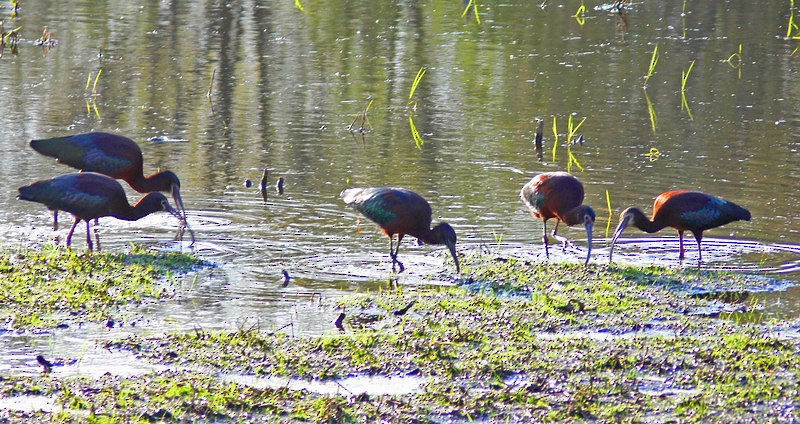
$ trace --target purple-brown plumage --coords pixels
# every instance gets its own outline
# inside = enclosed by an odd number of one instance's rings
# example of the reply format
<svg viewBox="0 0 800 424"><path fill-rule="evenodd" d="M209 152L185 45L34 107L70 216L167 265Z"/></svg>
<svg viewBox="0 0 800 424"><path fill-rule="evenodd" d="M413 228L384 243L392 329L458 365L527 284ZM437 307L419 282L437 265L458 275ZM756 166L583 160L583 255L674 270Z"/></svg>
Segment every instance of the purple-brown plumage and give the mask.
<svg viewBox="0 0 800 424"><path fill-rule="evenodd" d="M583 224L587 235L587 257L585 263L589 262L592 245L592 230L595 219L595 214L591 207L582 204L584 199L584 188L580 181L569 173L561 171L542 173L537 175L524 185L520 193L521 199L528 207L532 216L543 221L543 239L546 255L549 257L546 223L549 219L556 219L556 224L553 230L553 236L558 239L557 230L559 221L569 226ZM567 242L566 238L562 238L563 244Z"/></svg>
<svg viewBox="0 0 800 424"><path fill-rule="evenodd" d="M431 229L432 213L430 206L424 198L413 191L401 188L355 188L342 191L341 196L346 204L353 207L359 212L378 225L383 233L389 237L390 243L390 256L394 264L399 265L401 273L404 269L403 264L397 260L400 242L405 235L410 235L425 243L432 244L443 244L447 246L454 260L456 272L460 272L459 264L455 247L456 243L456 233L448 223L440 223ZM396 249L393 245L393 237L396 233L398 239Z"/></svg>
<svg viewBox="0 0 800 424"><path fill-rule="evenodd" d="M158 211L167 211L181 219L180 213L171 207L165 196L158 192L149 193L132 206L128 202L123 188L115 179L102 174L91 172L82 172L69 174L50 179L38 181L19 188L18 199L42 203L50 209L67 211L75 217L74 222L67 237L66 246L70 246L72 236L77 225L81 220L86 221L88 249L93 249L90 233L90 220L110 216L120 219L133 221Z"/></svg>
<svg viewBox="0 0 800 424"><path fill-rule="evenodd" d="M653 233L670 226L678 231L680 247L679 259L683 259L685 255L683 244L683 233L688 230L692 232L698 244L699 261L702 260L701 242L704 231L713 228L721 226L737 220L750 220L751 216L750 212L746 209L726 200L700 192L685 190L672 190L660 194L654 201L652 219L647 219L643 212L636 208L629 208L622 212L619 224L613 235L609 261L613 256L613 249L614 245L626 227L630 224L648 233Z"/></svg>
<svg viewBox="0 0 800 424"><path fill-rule="evenodd" d="M126 181L136 192L145 193L158 191L170 193L185 221L185 212L180 192L180 180L173 171L162 171L144 177L143 168L143 156L140 147L132 140L124 136L102 132L93 132L68 136L45 139L32 140L30 144L33 149L44 155L55 158L58 162L86 172L95 172Z"/></svg>

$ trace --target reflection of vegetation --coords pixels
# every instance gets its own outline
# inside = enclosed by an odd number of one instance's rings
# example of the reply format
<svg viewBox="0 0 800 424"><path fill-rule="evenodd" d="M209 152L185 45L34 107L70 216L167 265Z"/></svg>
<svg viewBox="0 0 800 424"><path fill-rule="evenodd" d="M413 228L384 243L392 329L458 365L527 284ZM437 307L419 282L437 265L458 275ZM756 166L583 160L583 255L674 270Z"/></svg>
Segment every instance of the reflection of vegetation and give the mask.
<svg viewBox="0 0 800 424"><path fill-rule="evenodd" d="M645 98L647 103L649 115L650 117L651 125L654 135L656 131L657 120L656 113L653 105L648 95L645 86L644 92Z"/></svg>
<svg viewBox="0 0 800 424"><path fill-rule="evenodd" d="M98 121L102 119L96 104L96 100L99 95L97 92L97 84L99 80L100 76L102 72L102 68L98 70L98 71L93 80L91 71L88 75L87 80L85 88L86 100L87 115L90 115L94 110L94 113L98 119ZM91 84L91 92L88 91Z"/></svg>
<svg viewBox="0 0 800 424"><path fill-rule="evenodd" d="M472 13L475 17L476 23L480 24L481 23L479 15L478 10L477 0L469 0L461 16L462 19L467 17L468 13Z"/></svg>
<svg viewBox="0 0 800 424"><path fill-rule="evenodd" d="M409 123L413 139L417 148L421 148L424 143L424 141L418 131L413 121L413 117L409 114Z"/></svg>
<svg viewBox="0 0 800 424"><path fill-rule="evenodd" d="M213 84L215 79L216 69L213 69L212 72L211 81L210 79L209 87L207 93L207 97L209 97L209 99L212 95Z"/></svg>
<svg viewBox="0 0 800 424"><path fill-rule="evenodd" d="M685 107L687 113L691 120L693 120L693 117L687 101L685 95L685 86L689 75L696 61L693 60L686 71L682 71L681 94L681 110L683 111Z"/></svg>
<svg viewBox="0 0 800 424"><path fill-rule="evenodd" d="M617 10L616 21L616 30L619 32L627 32L628 28L628 16L625 7L626 0L619 0L614 3L613 8Z"/></svg>
<svg viewBox="0 0 800 424"><path fill-rule="evenodd" d="M658 48L658 44L656 44L653 51L648 71L646 77L645 75L645 79L644 86L646 87L649 80L653 73L659 59Z"/></svg>
<svg viewBox="0 0 800 424"><path fill-rule="evenodd" d="M416 110L417 102L413 98L417 88L423 77L426 71L425 67L420 67L412 83L408 98L408 105L412 111ZM409 124L413 139L417 148L421 148L424 143L424 141L418 131L413 121L413 117L409 114Z"/></svg>
<svg viewBox="0 0 800 424"><path fill-rule="evenodd" d="M584 122L586 118L582 118L584 119L576 125L573 124L573 117L571 113L568 117L568 127L567 144L566 142L568 158L567 171L570 172L573 162L580 170L584 170L584 169L577 160L577 159L571 151L572 141L577 131ZM554 142L552 152L552 161L556 162L556 154L558 143L557 116L553 116L553 124Z"/></svg>
<svg viewBox="0 0 800 424"><path fill-rule="evenodd" d="M605 194L606 194L607 206L609 214L607 225L605 232L605 239L609 237L610 228L613 216L613 212L611 206L610 195L608 189L606 189Z"/></svg>
<svg viewBox="0 0 800 424"><path fill-rule="evenodd" d="M742 55L742 44L740 43L738 48L738 52L732 53L727 59L723 61L733 68L738 70L738 78L741 79Z"/></svg>

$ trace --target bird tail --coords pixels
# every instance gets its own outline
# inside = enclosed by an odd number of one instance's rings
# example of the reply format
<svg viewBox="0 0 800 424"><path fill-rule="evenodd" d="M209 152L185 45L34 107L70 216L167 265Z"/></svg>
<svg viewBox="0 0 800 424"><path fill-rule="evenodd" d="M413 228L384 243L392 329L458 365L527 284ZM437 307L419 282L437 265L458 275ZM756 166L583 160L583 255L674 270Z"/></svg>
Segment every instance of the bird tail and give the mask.
<svg viewBox="0 0 800 424"><path fill-rule="evenodd" d="M30 185L23 186L18 189L19 193L17 196L17 199L22 200L38 202L39 200L39 195L41 191L34 183Z"/></svg>
<svg viewBox="0 0 800 424"><path fill-rule="evenodd" d="M49 157L58 158L64 148L64 141L71 137L67 136L68 137L60 137L45 139L31 140L30 145L34 150L41 154Z"/></svg>

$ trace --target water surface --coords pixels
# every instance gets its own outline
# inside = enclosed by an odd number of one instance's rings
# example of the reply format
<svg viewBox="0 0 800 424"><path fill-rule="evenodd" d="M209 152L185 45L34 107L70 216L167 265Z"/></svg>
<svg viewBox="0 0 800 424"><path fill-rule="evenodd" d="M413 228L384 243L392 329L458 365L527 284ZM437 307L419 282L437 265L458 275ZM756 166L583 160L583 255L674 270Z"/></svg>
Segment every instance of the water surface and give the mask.
<svg viewBox="0 0 800 424"><path fill-rule="evenodd" d="M655 195L678 188L696 189L728 198L751 210L754 219L709 231L704 246L704 266L767 274L794 283L799 282L800 172L798 41L785 39L790 12L787 2L689 2L684 12L680 2L637 2L628 6L627 29L607 5L589 8L582 26L574 16L577 3L513 1L479 4L479 20L461 17L461 1L409 1L304 1L305 13L288 2L65 2L29 0L5 28L23 26L17 53L6 47L0 60L0 194L0 214L5 247L39 246L52 240L51 213L41 206L15 200L17 186L72 171L30 150L28 140L99 130L128 135L143 147L146 173L168 168L179 174L198 255L219 265L196 279L188 277L178 298L143 308L136 328L110 329L100 326L56 330L40 336L0 333L0 350L15 370L36 371L35 354L67 358L72 338L81 338L85 358L103 356L95 341L132 332L151 333L254 325L303 336L337 330L331 324L339 312L319 306L319 298L388 287L391 278L387 239L366 221L356 233L356 215L339 200L340 190L353 186L405 186L430 200L436 221L447 221L458 231L460 253L490 252L542 260L541 223L533 220L517 196L522 185L538 172L568 168L584 182L587 202L598 214L592 263L607 263L606 240L624 207L637 206L649 213ZM189 248L171 242L177 226L165 214L130 223L104 218L100 224L104 250L120 251L132 241L166 249ZM396 281L410 288L454 282L454 267L445 250L405 241L400 251L407 270ZM628 229L616 254L620 262L692 266L698 254L690 237L685 264L677 262L677 240L668 229L652 239ZM581 228L559 230L575 241L575 250L550 249L554 260L583 260L585 243ZM789 320L800 315L800 293L791 289L778 293L778 315ZM581 167L569 162L565 142L569 115L578 123L585 142L570 148ZM532 143L536 117L544 119L544 161L537 161ZM348 129L369 101L366 133ZM46 25L58 43L46 49L34 43ZM661 57L644 90L644 78L655 46ZM269 171L268 197L264 201L258 187L264 167ZM409 105L410 86L421 66L427 70ZM681 75L695 61L683 91L686 102L682 109ZM726 61L742 47L740 68ZM272 188L280 175L286 180L283 195ZM425 143L418 147L412 135L412 123ZM73 240L77 249L84 248L81 228ZM559 134L553 160L553 117ZM86 85L102 70L94 92ZM282 287L284 269L291 275L290 285ZM0 13L10 16L9 3L1 4Z"/></svg>

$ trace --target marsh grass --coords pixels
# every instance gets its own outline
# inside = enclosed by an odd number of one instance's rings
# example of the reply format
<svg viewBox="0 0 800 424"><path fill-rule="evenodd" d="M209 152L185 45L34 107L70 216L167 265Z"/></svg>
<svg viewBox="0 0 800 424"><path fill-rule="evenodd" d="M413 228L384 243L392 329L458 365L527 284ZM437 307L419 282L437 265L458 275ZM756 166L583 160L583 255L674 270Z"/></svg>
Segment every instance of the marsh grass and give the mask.
<svg viewBox="0 0 800 424"><path fill-rule="evenodd" d="M786 38L791 39L797 39L798 37L794 35L794 31L798 30L798 27L794 19L794 0L789 0L790 11L787 25L787 29Z"/></svg>
<svg viewBox="0 0 800 424"><path fill-rule="evenodd" d="M469 0L461 15L461 19L465 19L470 12L475 18L477 24L481 24L480 16L479 16L477 0Z"/></svg>
<svg viewBox="0 0 800 424"><path fill-rule="evenodd" d="M737 70L738 79L741 79L742 73L741 69L742 67L742 44L739 42L738 51L733 53L726 59L721 61L728 64L732 68Z"/></svg>
<svg viewBox="0 0 800 424"><path fill-rule="evenodd" d="M572 151L572 140L574 139L575 135L586 119L585 117L575 126L572 113L568 116L566 145L568 158L567 169L569 173L573 164L582 171L584 169L575 156ZM552 161L556 163L556 154L559 141L559 135L556 116L554 115L552 129L554 135L554 139L552 151Z"/></svg>
<svg viewBox="0 0 800 424"><path fill-rule="evenodd" d="M374 101L374 97L369 96L366 101L361 112L356 114L353 120L348 127L348 130L352 132L363 133L367 131L372 129L371 123L369 122L368 115L369 110ZM356 129L356 124L359 120L360 117L360 126Z"/></svg>
<svg viewBox="0 0 800 424"><path fill-rule="evenodd" d="M8 328L32 329L53 327L60 324L79 322L99 322L117 313L116 308L122 305L139 303L148 298L156 299L170 295L171 291L164 279L169 280L174 273L185 272L204 263L188 255L176 253L152 253L140 248L133 247L130 253L108 253L88 255L51 247L39 251L25 250L0 252L0 320L4 320Z"/></svg>
<svg viewBox="0 0 800 424"><path fill-rule="evenodd" d="M301 12L306 13L306 11L302 4L300 0L294 0L294 4L296 9L297 9Z"/></svg>
<svg viewBox="0 0 800 424"><path fill-rule="evenodd" d="M576 19L577 23L581 26L585 25L585 21L584 14L585 16L586 7L583 0L582 0L580 5L573 16L572 17Z"/></svg>
<svg viewBox="0 0 800 424"><path fill-rule="evenodd" d="M656 44L653 51L647 73L645 76L644 87L647 87L649 80L653 74L656 66L659 60L660 56L658 52L658 44Z"/></svg>
<svg viewBox="0 0 800 424"><path fill-rule="evenodd" d="M231 332L201 331L153 337L132 336L106 345L109 349L129 349L141 358L175 368L191 367L195 374L170 372L129 379L128 390L121 390L118 379L53 383L39 381L42 390L59 396L59 400L114 416L165 408L175 420L190 421L212 411L219 420L299 418L315 421L406 421L411 417L438 417L435 421L476 420L494 422L545 421L646 421L646 417L658 417L658 421L790 420L800 403L797 387L800 358L797 342L779 337L772 326L702 318L690 312L715 304L711 300L681 295L689 287L723 288L727 290L757 289L765 280L731 273L652 267L598 267L479 256L463 260L461 287L437 287L424 290L360 293L333 300L333 313L346 312L352 328L347 332L302 338L251 328ZM313 379L334 379L353 375L416 376L428 381L416 393L400 396L341 394L322 396L304 390L256 391L240 385L223 384L211 378L221 372ZM124 409L104 400L103 393L138 392L134 389L147 382L141 396L126 399ZM26 382L14 381L3 385L25 391ZM415 306L402 316L394 314L411 303ZM189 405L216 405L197 409Z"/></svg>
<svg viewBox="0 0 800 424"><path fill-rule="evenodd" d="M413 98L414 94L427 70L423 67L420 67L413 81L409 92L408 99L408 106L411 106L412 110L416 109L417 102Z"/></svg>

